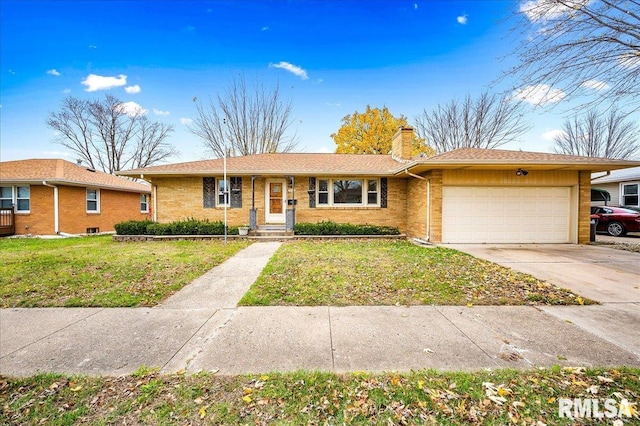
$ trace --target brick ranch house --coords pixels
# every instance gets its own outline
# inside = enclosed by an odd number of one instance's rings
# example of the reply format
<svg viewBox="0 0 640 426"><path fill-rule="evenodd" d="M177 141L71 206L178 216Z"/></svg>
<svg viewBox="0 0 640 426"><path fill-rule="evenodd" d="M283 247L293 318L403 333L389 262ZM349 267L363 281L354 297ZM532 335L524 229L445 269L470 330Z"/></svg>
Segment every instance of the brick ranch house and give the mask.
<svg viewBox="0 0 640 426"><path fill-rule="evenodd" d="M116 223L128 220L139 220L150 218L150 186L127 179L97 171L60 159L28 159L27 160L0 162L0 198L1 218L0 235L7 235L12 233L9 225L13 225L13 233L20 235L80 234L113 231ZM13 216L13 223L7 222Z"/></svg>
<svg viewBox="0 0 640 426"><path fill-rule="evenodd" d="M391 155L276 153L227 158L227 182L223 178L223 158L158 166L118 172L122 175L144 179L152 184L153 219L163 223L188 218L222 220L226 202L229 225L249 224L253 228L267 224L284 226L288 222L313 222L329 220L336 222L395 226L408 236L438 243L585 243L589 241L590 221L590 180L592 172L637 166L638 162L515 151L475 149L459 149L429 158L411 158L412 128L401 128L393 138Z"/></svg>

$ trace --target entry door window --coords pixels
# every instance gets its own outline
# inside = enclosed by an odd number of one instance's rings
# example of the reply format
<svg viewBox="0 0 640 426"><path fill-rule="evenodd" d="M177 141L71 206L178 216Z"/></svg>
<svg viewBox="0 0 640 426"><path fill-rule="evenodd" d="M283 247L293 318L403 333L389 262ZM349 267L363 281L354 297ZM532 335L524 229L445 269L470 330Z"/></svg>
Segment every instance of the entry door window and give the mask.
<svg viewBox="0 0 640 426"><path fill-rule="evenodd" d="M269 191L270 197L270 214L283 214L282 198L283 200L283 187L282 183L271 182L269 185L270 193Z"/></svg>

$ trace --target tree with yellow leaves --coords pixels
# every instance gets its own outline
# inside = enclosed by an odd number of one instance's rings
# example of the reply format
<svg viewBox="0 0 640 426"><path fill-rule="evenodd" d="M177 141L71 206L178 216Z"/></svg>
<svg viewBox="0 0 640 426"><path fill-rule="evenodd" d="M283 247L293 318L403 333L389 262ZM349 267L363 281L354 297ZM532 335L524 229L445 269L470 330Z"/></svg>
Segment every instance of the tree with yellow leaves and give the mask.
<svg viewBox="0 0 640 426"><path fill-rule="evenodd" d="M402 115L397 118L391 114L386 106L382 108L371 108L368 104L364 113L355 112L342 118L342 124L337 133L332 134L331 137L337 145L335 153L364 154L389 154L392 148L391 143L392 137L400 127L408 126L407 119ZM429 156L434 154L433 149L426 145L424 139L414 138L413 155L425 154Z"/></svg>

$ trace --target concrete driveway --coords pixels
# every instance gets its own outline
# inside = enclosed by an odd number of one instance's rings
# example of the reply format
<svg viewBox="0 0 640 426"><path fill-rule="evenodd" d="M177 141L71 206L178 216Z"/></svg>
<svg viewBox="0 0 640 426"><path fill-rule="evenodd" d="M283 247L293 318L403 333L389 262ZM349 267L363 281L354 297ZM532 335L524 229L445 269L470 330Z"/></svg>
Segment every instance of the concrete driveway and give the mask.
<svg viewBox="0 0 640 426"><path fill-rule="evenodd" d="M553 283L560 287L569 289L584 297L603 303L640 303L640 254L606 247L564 244L533 244L521 245L515 244L493 245L464 244L447 246L516 270L531 274L539 279Z"/></svg>
<svg viewBox="0 0 640 426"><path fill-rule="evenodd" d="M600 305L582 306L542 306L542 310L567 322L573 323L589 332L636 354L640 354L640 254L608 247L564 244L552 245L533 244L529 245L480 245L466 244L447 246L519 271L531 274L537 278L570 290L581 296L600 302Z"/></svg>

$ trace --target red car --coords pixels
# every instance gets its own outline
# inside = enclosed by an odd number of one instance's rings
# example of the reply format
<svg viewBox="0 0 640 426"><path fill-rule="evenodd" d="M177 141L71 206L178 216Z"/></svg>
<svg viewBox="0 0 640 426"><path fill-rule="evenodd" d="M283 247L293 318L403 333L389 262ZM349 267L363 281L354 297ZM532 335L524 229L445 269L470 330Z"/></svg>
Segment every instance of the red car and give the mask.
<svg viewBox="0 0 640 426"><path fill-rule="evenodd" d="M640 232L640 213L633 210L618 207L600 206L590 208L591 210L592 218L597 217L598 221L596 228L597 231L605 231L612 236L623 236L628 232Z"/></svg>

